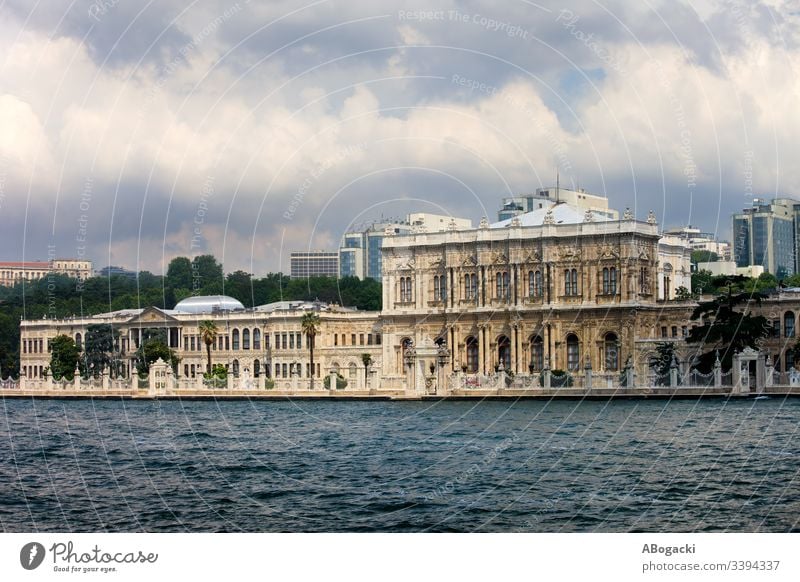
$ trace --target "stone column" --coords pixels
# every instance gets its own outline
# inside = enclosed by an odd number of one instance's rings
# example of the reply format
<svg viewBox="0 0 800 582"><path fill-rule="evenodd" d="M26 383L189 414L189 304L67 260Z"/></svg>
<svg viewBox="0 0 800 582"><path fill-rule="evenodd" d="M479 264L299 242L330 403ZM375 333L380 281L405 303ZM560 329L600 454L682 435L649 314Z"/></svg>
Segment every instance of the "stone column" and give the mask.
<svg viewBox="0 0 800 582"><path fill-rule="evenodd" d="M337 384L337 376L335 368L331 368L329 374L329 390L336 390Z"/></svg>
<svg viewBox="0 0 800 582"><path fill-rule="evenodd" d="M722 372L721 367L721 363L719 359L718 352L717 353L717 357L714 364L714 371L713 369L714 377L714 386L718 388L722 386L722 377L721 379Z"/></svg>

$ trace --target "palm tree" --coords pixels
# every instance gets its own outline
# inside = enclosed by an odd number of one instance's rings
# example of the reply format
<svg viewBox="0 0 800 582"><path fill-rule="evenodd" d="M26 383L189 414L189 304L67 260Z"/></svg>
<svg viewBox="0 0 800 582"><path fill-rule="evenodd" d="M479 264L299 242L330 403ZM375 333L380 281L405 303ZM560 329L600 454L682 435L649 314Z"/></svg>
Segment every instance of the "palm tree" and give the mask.
<svg viewBox="0 0 800 582"><path fill-rule="evenodd" d="M363 353L361 356L362 362L365 368L365 372L364 387L367 387L368 383L369 372L369 368L372 363L372 358L371 354L367 353Z"/></svg>
<svg viewBox="0 0 800 582"><path fill-rule="evenodd" d="M216 342L218 330L214 321L206 320L199 324L199 331L201 339L205 343L207 352L207 373L210 375L212 371L211 346Z"/></svg>
<svg viewBox="0 0 800 582"><path fill-rule="evenodd" d="M313 389L315 369L314 362L314 343L315 337L319 331L320 321L319 315L314 312L308 312L303 315L301 322L301 328L307 339L307 343L310 354L310 366L311 388Z"/></svg>

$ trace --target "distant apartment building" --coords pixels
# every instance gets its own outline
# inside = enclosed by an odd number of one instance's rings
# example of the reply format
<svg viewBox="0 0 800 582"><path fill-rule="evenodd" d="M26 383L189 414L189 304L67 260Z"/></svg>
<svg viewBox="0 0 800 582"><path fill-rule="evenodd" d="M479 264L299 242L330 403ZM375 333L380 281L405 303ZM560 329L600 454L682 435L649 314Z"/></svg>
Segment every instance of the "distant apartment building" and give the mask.
<svg viewBox="0 0 800 582"><path fill-rule="evenodd" d="M328 277L337 277L339 273L339 253L334 251L306 251L302 252L292 252L290 255L290 274L292 278L304 278L321 276Z"/></svg>
<svg viewBox="0 0 800 582"><path fill-rule="evenodd" d="M740 268L756 265L762 266L765 271L781 278L798 272L797 257L797 245L800 240L800 219L800 202L790 199L781 198L768 201L754 198L752 207L744 209L741 213L734 214L732 221L733 252L736 265Z"/></svg>
<svg viewBox="0 0 800 582"><path fill-rule="evenodd" d="M564 203L583 211L590 210L596 215L612 220L619 220L619 214L617 210L609 209L607 197L590 193L582 189L575 190L559 186L540 188L533 193L503 198L503 206L498 212L498 221L505 221L522 214L549 207L554 203Z"/></svg>
<svg viewBox="0 0 800 582"><path fill-rule="evenodd" d="M7 286L12 286L22 281L33 281L47 277L50 272L60 274L81 280L87 280L92 275L92 261L80 259L55 259L51 261L7 262L0 262L0 285Z"/></svg>
<svg viewBox="0 0 800 582"><path fill-rule="evenodd" d="M346 233L343 238L339 252L339 274L343 277L349 276L364 279L369 278L381 281L382 273L382 242L387 233L393 236L413 233L438 232L469 229L473 227L471 220L444 215L425 213L411 213L403 220L374 222L363 229Z"/></svg>
<svg viewBox="0 0 800 582"><path fill-rule="evenodd" d="M663 236L678 237L686 240L693 251L706 251L714 253L718 256L720 261L731 261L731 246L729 241L717 241L716 237L713 233L703 232L698 228L690 226L678 227L667 229L663 232Z"/></svg>

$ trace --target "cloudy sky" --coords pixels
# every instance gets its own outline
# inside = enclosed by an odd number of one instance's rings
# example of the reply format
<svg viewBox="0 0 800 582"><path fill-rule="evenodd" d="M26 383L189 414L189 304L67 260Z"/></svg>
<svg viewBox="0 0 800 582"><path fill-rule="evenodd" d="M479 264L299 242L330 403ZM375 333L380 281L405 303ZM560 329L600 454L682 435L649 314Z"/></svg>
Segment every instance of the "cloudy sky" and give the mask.
<svg viewBox="0 0 800 582"><path fill-rule="evenodd" d="M311 248L335 248L343 231L372 219L423 211L494 220L502 197L553 184L557 169L564 183L607 195L615 209L633 208L640 218L652 208L663 225L696 225L728 238L731 213L760 197L800 196L800 168L797 144L800 129L800 8L795 0L616 1L555 2L507 1L200 1L61 0L0 2L0 260L87 256L98 268L111 263L160 273L172 256L211 252L224 262L225 270L288 271L288 252Z"/></svg>

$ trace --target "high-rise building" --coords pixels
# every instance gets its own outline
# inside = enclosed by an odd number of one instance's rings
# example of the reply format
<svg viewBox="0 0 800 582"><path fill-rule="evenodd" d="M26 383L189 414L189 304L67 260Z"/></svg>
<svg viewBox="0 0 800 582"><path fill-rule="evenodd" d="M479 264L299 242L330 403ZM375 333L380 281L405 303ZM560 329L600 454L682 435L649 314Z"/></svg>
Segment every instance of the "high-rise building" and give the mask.
<svg viewBox="0 0 800 582"><path fill-rule="evenodd" d="M381 281L382 273L382 241L387 232L393 235L401 235L416 232L440 232L448 230L463 230L473 228L471 219L457 218L452 216L427 213L410 213L405 220L374 222L362 230L345 233L339 252L340 277L351 276L361 279L369 278Z"/></svg>
<svg viewBox="0 0 800 582"><path fill-rule="evenodd" d="M799 225L800 203L794 200L782 198L768 202L762 199L754 199L752 207L733 215L732 228L734 261L739 268L755 265L763 266L766 271L780 278L793 274L798 271L795 233Z"/></svg>
<svg viewBox="0 0 800 582"><path fill-rule="evenodd" d="M320 276L331 277L337 277L339 274L339 253L334 251L306 251L302 252L292 252L290 255L290 273L292 278L303 278Z"/></svg>
<svg viewBox="0 0 800 582"><path fill-rule="evenodd" d="M503 198L503 206L498 212L498 220L502 222L521 214L548 207L554 203L564 203L581 210L591 210L594 214L614 220L619 220L619 212L608 207L608 198L590 193L582 189L575 190L558 186L539 188L533 193Z"/></svg>

